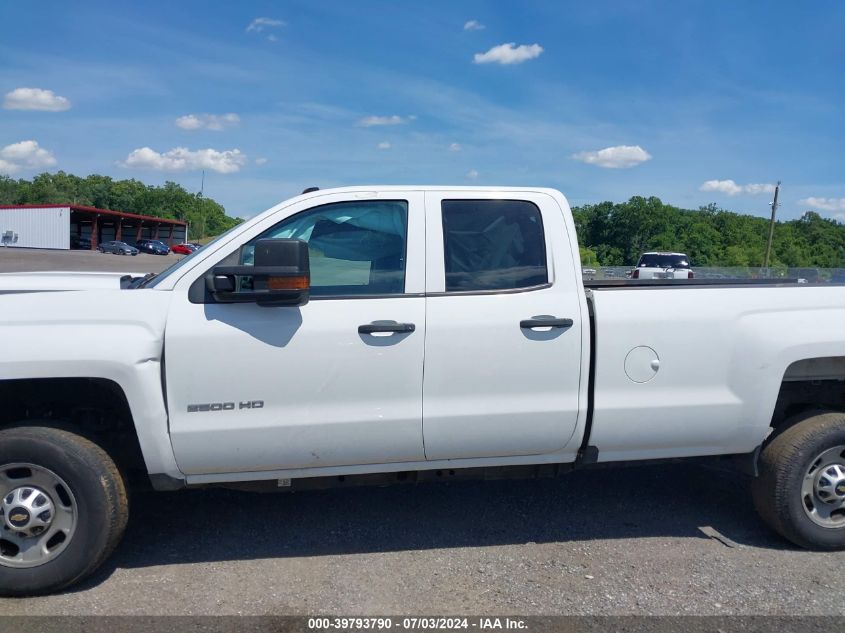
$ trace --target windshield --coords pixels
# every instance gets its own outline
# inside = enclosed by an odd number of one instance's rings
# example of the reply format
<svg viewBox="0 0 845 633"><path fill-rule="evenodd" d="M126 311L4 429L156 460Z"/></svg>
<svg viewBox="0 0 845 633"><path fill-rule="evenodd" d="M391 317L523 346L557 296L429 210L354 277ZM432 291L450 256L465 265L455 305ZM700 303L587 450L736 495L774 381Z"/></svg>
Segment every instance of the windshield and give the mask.
<svg viewBox="0 0 845 633"><path fill-rule="evenodd" d="M686 255L668 254L643 254L636 266L640 268L665 268L688 269L690 265Z"/></svg>
<svg viewBox="0 0 845 633"><path fill-rule="evenodd" d="M229 235L234 230L243 226L238 224L218 236L206 244L204 248L195 250L170 266L160 273L149 279L144 285L144 287L154 287L163 280L177 271L200 253L205 252L207 248Z"/></svg>

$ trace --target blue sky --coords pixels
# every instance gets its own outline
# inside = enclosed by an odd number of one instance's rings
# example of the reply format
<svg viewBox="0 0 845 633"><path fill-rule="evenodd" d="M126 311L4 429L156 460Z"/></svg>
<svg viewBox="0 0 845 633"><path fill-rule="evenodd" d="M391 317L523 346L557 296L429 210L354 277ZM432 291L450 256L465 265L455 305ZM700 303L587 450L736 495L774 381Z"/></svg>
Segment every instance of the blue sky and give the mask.
<svg viewBox="0 0 845 633"><path fill-rule="evenodd" d="M147 0L143 2L3 2L0 6L0 99L0 172L19 177L60 169L80 175L99 173L157 184L171 179L195 191L205 168L205 194L223 203L231 215L250 216L311 185L382 184L536 185L560 188L574 205L651 194L688 209L712 202L733 210L766 216L773 182L783 180L781 218L795 218L808 208L845 221L845 37L845 4L839 0L799 2L593 1L586 3L523 1L410 2L338 1L216 2Z"/></svg>

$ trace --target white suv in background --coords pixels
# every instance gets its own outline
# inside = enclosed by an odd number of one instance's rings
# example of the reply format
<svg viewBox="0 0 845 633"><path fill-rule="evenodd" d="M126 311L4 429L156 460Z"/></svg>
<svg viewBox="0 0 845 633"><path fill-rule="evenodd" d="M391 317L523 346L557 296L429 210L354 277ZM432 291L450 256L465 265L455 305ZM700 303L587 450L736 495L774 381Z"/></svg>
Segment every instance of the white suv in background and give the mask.
<svg viewBox="0 0 845 633"><path fill-rule="evenodd" d="M631 274L631 279L694 279L694 274L690 266L689 259L685 253L661 252L646 252L641 255L635 268Z"/></svg>

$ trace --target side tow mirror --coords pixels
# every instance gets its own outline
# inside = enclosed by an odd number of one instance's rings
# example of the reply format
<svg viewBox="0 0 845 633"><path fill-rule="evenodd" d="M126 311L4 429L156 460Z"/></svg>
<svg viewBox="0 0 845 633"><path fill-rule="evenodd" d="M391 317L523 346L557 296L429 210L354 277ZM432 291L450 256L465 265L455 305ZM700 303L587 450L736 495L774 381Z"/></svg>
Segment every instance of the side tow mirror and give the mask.
<svg viewBox="0 0 845 633"><path fill-rule="evenodd" d="M262 239L255 242L254 265L224 266L216 266L207 280L207 287L219 303L253 302L263 306L300 306L308 303L310 284L310 269L308 247L304 241L293 239ZM238 290L237 277L251 277L253 288L249 290Z"/></svg>

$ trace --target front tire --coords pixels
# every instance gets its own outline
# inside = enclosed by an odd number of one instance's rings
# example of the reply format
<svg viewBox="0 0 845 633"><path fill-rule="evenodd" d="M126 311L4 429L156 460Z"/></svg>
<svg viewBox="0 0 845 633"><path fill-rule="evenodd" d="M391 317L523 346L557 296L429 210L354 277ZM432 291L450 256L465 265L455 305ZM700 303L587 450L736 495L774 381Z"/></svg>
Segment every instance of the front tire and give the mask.
<svg viewBox="0 0 845 633"><path fill-rule="evenodd" d="M58 591L81 580L102 564L120 540L128 520L128 500L124 481L114 462L102 448L85 438L65 430L48 427L29 426L10 428L0 431L0 504L0 595L9 596L37 595Z"/></svg>
<svg viewBox="0 0 845 633"><path fill-rule="evenodd" d="M763 449L760 459L760 475L754 482L752 488L755 506L768 525L785 538L804 548L822 550L845 549L845 412L814 412L802 416Z"/></svg>

